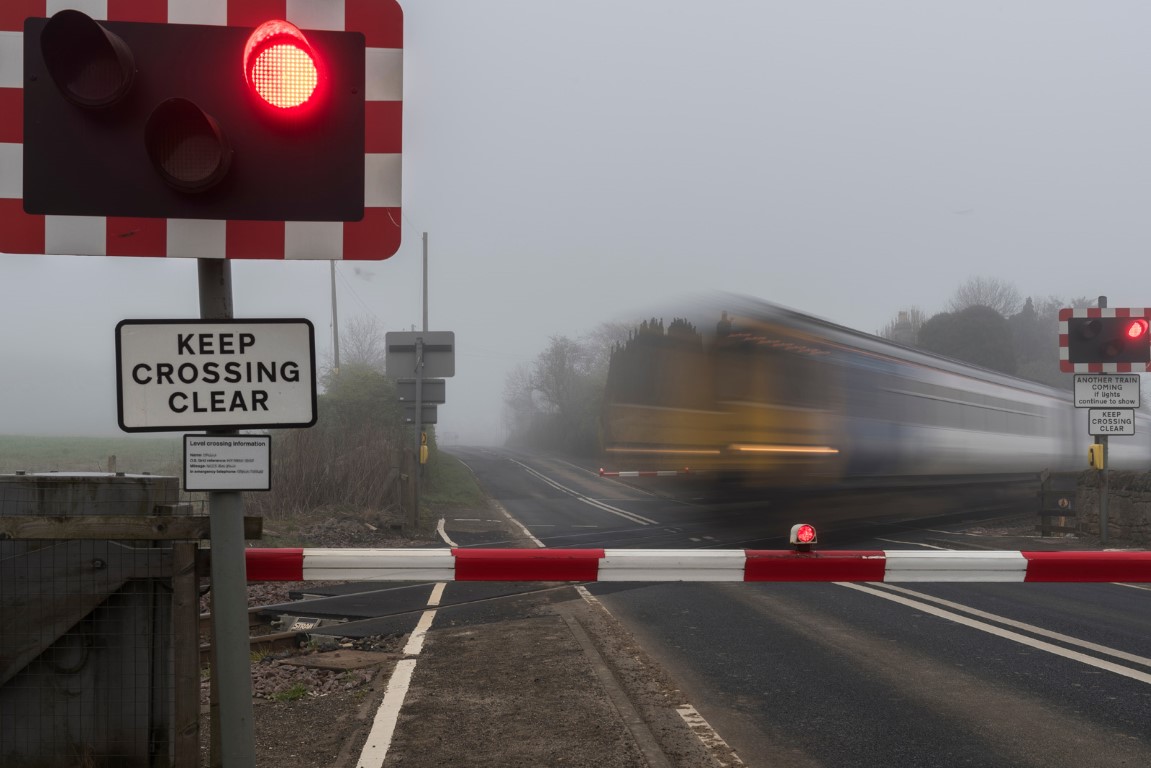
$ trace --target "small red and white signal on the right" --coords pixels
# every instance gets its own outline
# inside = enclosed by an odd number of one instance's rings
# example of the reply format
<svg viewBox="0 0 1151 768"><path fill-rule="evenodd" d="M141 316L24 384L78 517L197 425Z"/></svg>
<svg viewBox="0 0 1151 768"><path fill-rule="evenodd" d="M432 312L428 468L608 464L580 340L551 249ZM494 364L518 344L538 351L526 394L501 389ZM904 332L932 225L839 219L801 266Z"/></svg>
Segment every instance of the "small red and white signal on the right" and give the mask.
<svg viewBox="0 0 1151 768"><path fill-rule="evenodd" d="M791 545L795 547L797 552L805 552L810 551L811 547L818 542L816 529L812 525L805 523L800 523L792 526L789 539Z"/></svg>

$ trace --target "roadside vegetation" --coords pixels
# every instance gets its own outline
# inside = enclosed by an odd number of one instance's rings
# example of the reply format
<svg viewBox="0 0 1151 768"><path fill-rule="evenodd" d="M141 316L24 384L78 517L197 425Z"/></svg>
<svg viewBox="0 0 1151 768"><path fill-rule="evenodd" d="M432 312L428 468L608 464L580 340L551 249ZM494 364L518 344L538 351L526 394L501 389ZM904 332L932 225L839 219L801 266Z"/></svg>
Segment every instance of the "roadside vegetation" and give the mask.
<svg viewBox="0 0 1151 768"><path fill-rule="evenodd" d="M414 531L402 508L401 474L408 471L405 461L414 462L415 435L412 426L404 423L395 381L384 370L384 334L373 321L352 320L344 340L346 355L339 369L329 364L321 377L323 390L317 399L317 423L310 429L272 430L271 491L245 493L245 514L265 518L265 544L292 545L334 545L368 531L376 541L387 536L427 537L441 511L455 507L480 507L486 500L467 467L438 450L434 426L427 426L428 461L422 469L420 523ZM160 437L54 437L0 436L0 473L31 472L117 472L181 477L183 469L183 437L177 434ZM184 500L202 512L208 494L185 494Z"/></svg>

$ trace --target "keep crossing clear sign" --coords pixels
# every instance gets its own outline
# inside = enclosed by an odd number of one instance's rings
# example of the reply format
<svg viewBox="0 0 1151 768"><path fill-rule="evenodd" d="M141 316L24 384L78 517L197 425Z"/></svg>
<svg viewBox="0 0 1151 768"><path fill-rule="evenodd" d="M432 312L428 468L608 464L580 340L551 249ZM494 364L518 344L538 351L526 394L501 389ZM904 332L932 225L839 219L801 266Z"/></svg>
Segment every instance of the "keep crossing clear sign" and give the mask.
<svg viewBox="0 0 1151 768"><path fill-rule="evenodd" d="M316 422L316 388L314 328L307 319L273 319L269 320L124 320L116 326L116 342L119 425L126 432L309 427Z"/></svg>

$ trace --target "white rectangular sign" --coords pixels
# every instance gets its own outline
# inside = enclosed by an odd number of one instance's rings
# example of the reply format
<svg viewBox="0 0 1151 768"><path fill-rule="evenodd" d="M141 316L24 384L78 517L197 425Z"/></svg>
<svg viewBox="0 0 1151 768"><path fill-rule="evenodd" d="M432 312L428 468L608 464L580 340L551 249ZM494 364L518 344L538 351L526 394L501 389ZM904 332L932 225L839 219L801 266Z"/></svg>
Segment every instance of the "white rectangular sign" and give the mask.
<svg viewBox="0 0 1151 768"><path fill-rule="evenodd" d="M1089 434L1101 436L1108 435L1135 435L1135 411L1131 409L1088 409L1089 419Z"/></svg>
<svg viewBox="0 0 1151 768"><path fill-rule="evenodd" d="M124 320L116 326L118 417L121 429L128 432L227 429L310 427L316 421L316 387L314 329L307 319L273 320Z"/></svg>
<svg viewBox="0 0 1151 768"><path fill-rule="evenodd" d="M1074 405L1078 408L1140 408L1140 376L1136 374L1075 374L1074 379Z"/></svg>
<svg viewBox="0 0 1151 768"><path fill-rule="evenodd" d="M270 491L270 436L185 435L184 440L184 485L186 491Z"/></svg>

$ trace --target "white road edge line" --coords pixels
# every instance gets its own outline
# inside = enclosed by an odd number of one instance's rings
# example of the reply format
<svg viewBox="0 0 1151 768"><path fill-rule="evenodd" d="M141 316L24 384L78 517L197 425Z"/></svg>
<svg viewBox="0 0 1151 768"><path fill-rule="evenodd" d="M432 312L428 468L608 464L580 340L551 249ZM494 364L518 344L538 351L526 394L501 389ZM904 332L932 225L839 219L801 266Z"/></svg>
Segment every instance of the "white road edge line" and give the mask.
<svg viewBox="0 0 1151 768"><path fill-rule="evenodd" d="M744 766L745 764L731 747L719 735L691 704L684 704L677 707L677 712L689 728L706 747L711 750L721 749L729 753L728 758L723 764L733 766Z"/></svg>
<svg viewBox="0 0 1151 768"><path fill-rule="evenodd" d="M514 458L512 462L520 466L526 471L547 484L585 503L602 510L614 514L630 521L645 525L658 524L658 521L629 512L588 497L555 481Z"/></svg>
<svg viewBox="0 0 1151 768"><path fill-rule="evenodd" d="M1134 584L1114 582L1113 585L1118 586L1146 591L1151 591L1151 586L1144 584Z"/></svg>
<svg viewBox="0 0 1151 768"><path fill-rule="evenodd" d="M891 590L991 621L1092 651L1151 668L1151 658L1145 657L1082 640L1033 625L1011 619L896 585L892 584L884 584L883 589Z"/></svg>
<svg viewBox="0 0 1151 768"><path fill-rule="evenodd" d="M422 650L425 638L437 612L435 606L439 606L446 586L444 581L434 585L427 604L430 608L424 611L403 650L403 654L408 657L397 662L390 677L383 697L357 764L357 768L382 768L392 741L405 698L410 686L419 654ZM445 533L443 537L451 544Z"/></svg>
<svg viewBox="0 0 1151 768"><path fill-rule="evenodd" d="M419 655L423 647L424 641L436 614L436 609L430 609L424 611L411 634L402 652L405 656L414 657Z"/></svg>
<svg viewBox="0 0 1151 768"><path fill-rule="evenodd" d="M1137 670L1064 648L964 616L870 586L843 582L834 582L835 584L886 599L956 623L988 633L1005 639L1129 678L1147 684L1151 684L1151 675Z"/></svg>
<svg viewBox="0 0 1151 768"><path fill-rule="evenodd" d="M894 544L918 546L938 550L945 550L949 548L924 543L918 542L911 542L882 538L877 538L876 540Z"/></svg>
<svg viewBox="0 0 1151 768"><path fill-rule="evenodd" d="M416 659L398 660L389 680L381 705L377 712L367 739L357 763L357 768L382 768L385 759L393 738L400 711L409 688L416 664Z"/></svg>
<svg viewBox="0 0 1151 768"><path fill-rule="evenodd" d="M437 533L440 537L449 547L458 548L458 545L449 536L446 531L445 520L442 516L437 523Z"/></svg>

